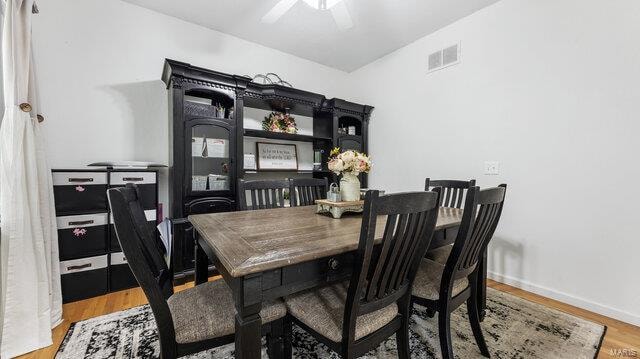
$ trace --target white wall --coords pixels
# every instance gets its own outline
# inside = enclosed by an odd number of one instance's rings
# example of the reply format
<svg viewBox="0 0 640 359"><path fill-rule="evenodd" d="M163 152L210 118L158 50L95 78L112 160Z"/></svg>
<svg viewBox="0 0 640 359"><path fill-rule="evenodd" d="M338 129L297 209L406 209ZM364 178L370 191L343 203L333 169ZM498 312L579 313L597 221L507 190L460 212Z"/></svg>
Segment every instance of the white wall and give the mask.
<svg viewBox="0 0 640 359"><path fill-rule="evenodd" d="M116 0L59 0L39 2L40 14L34 18L33 29L34 55L43 112L46 119L44 127L48 138L49 158L53 167L79 167L92 162L110 160L144 160L168 163L168 123L167 94L164 83L160 80L165 57L229 73L253 75L257 73L275 72L297 87L331 96L336 83L343 80L345 73L253 43ZM161 198L166 196L166 179L161 176Z"/></svg>
<svg viewBox="0 0 640 359"><path fill-rule="evenodd" d="M640 2L633 0L503 0L385 57L351 74L347 91L350 97L376 106L370 128L370 149L374 164L371 185L393 191L422 188L424 178L476 178L482 187L506 182L509 186L503 217L490 250L490 270L494 278L629 322L640 324L640 285L638 281L638 256L640 245L636 204L640 196L638 155L640 89ZM462 64L426 75L427 55L458 41L462 41ZM500 176L484 176L482 167L485 160L501 161L502 169Z"/></svg>

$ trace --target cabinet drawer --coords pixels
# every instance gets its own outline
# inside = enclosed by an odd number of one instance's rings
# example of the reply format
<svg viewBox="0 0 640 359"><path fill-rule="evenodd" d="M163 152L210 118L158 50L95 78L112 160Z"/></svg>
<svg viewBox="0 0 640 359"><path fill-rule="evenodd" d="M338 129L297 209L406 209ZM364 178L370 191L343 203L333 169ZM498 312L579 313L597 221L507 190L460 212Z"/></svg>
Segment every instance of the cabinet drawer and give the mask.
<svg viewBox="0 0 640 359"><path fill-rule="evenodd" d="M60 259L63 260L96 255L106 253L107 245L107 234L108 230L107 219L107 213L67 216L57 217Z"/></svg>
<svg viewBox="0 0 640 359"><path fill-rule="evenodd" d="M110 184L113 186L123 186L129 183L140 185L143 184L156 184L156 172L110 172Z"/></svg>
<svg viewBox="0 0 640 359"><path fill-rule="evenodd" d="M107 269L107 255L91 257L65 261L60 263L62 297L64 303L70 302L106 294L108 290Z"/></svg>
<svg viewBox="0 0 640 359"><path fill-rule="evenodd" d="M344 253L328 258L326 262L327 268L327 273L326 277L328 282L332 282L340 280L344 280L348 278L352 271L355 259L355 253Z"/></svg>
<svg viewBox="0 0 640 359"><path fill-rule="evenodd" d="M111 252L120 252L121 248L116 233L112 215L111 214L109 219L110 227L110 248L109 248ZM156 232L156 210L145 210L144 213L153 234L157 233Z"/></svg>
<svg viewBox="0 0 640 359"><path fill-rule="evenodd" d="M103 172L53 172L54 195L57 213L71 212L96 211L106 210L107 206L106 194L107 184L107 174Z"/></svg>
<svg viewBox="0 0 640 359"><path fill-rule="evenodd" d="M144 209L156 209L157 195L157 181L155 172L110 172L110 187L122 187L129 183L136 184L140 193L140 201Z"/></svg>
<svg viewBox="0 0 640 359"><path fill-rule="evenodd" d="M122 252L118 252L110 254L109 279L110 291L117 291L138 286L138 284L127 262L126 258Z"/></svg>

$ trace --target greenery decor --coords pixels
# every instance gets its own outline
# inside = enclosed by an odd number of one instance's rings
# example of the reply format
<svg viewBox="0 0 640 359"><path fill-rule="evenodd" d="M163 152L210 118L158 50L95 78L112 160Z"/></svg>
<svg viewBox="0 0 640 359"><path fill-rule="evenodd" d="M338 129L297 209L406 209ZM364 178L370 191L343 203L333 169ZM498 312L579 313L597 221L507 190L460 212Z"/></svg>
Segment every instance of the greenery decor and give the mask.
<svg viewBox="0 0 640 359"><path fill-rule="evenodd" d="M262 123L263 130L273 132L280 132L292 134L296 134L298 130L295 120L295 118L288 114L284 113L277 112L273 112L268 116L266 116Z"/></svg>

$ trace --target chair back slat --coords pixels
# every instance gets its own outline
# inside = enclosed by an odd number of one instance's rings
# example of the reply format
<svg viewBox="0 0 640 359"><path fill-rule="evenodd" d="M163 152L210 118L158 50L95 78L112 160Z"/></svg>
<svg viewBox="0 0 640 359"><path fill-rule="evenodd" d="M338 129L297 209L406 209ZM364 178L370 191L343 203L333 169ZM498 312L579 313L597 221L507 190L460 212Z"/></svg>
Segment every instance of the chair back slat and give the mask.
<svg viewBox="0 0 640 359"><path fill-rule="evenodd" d="M463 201L465 193L463 192L466 190L459 188L458 191L459 191L458 194L457 202L455 204L455 208L462 208Z"/></svg>
<svg viewBox="0 0 640 359"><path fill-rule="evenodd" d="M418 232L424 224L425 216L414 214L410 214L409 217L408 230L405 235L405 240L403 241L403 245L399 253L399 258L403 259L394 267L391 279L394 290L398 290L405 280L410 261L405 259L414 257L417 244L421 241L412 241L411 239L418 235Z"/></svg>
<svg viewBox="0 0 640 359"><path fill-rule="evenodd" d="M276 208L280 208L284 207L284 196L285 190L288 190L290 184L288 179L282 180L258 180L246 181L241 179L238 186L239 196L239 210L254 210ZM250 197L250 202L246 200ZM248 191L249 196L246 195Z"/></svg>
<svg viewBox="0 0 640 359"><path fill-rule="evenodd" d="M369 285L370 289L374 289L377 286L376 296L371 299L384 297L387 293L394 289L389 285L389 281L392 274L392 270L399 258L398 254L402 245L406 238L409 215L407 214L400 214L395 227L395 232L391 238L391 236L384 238L385 242L391 242L390 245L389 255L385 259L387 260L379 260L376 267L380 267L382 274L381 279L377 282L373 282Z"/></svg>
<svg viewBox="0 0 640 359"><path fill-rule="evenodd" d="M430 178L426 178L425 183L425 191L428 191L433 188L438 187L442 187L442 193L440 201L440 207L463 208L463 203L469 188L475 186L475 180L473 179L468 181L454 180L431 180Z"/></svg>
<svg viewBox="0 0 640 359"><path fill-rule="evenodd" d="M445 188L447 187L443 188L444 192L443 201L441 202L441 206L449 206L449 203L451 198L452 192L455 189L451 188Z"/></svg>
<svg viewBox="0 0 640 359"><path fill-rule="evenodd" d="M343 336L351 337L357 316L371 312L390 304L411 293L410 289L421 259L426 252L432 237L437 219L440 188L433 191L395 194L380 196L378 191L368 191L366 195L360 239L356 260L348 292L345 322L350 324L344 326ZM385 225L379 245L374 245L377 220L385 220Z"/></svg>
<svg viewBox="0 0 640 359"><path fill-rule="evenodd" d="M465 202L465 209L459 232L445 267L445 273L448 273L454 280L465 277L476 270L480 257L489 243L498 224L502 211L507 186L503 184L497 187L486 189L481 191L478 187L473 187L468 190Z"/></svg>
<svg viewBox="0 0 640 359"><path fill-rule="evenodd" d="M327 178L320 179L312 178L292 178L290 181L290 189L289 189L291 204L293 206L303 206L314 205L316 200L326 198L326 194L328 190L328 182Z"/></svg>
<svg viewBox="0 0 640 359"><path fill-rule="evenodd" d="M391 237L393 237L396 227L398 219L398 215L392 215L387 217L387 221L384 232L380 252L376 261L378 265L373 266L374 269L373 274L369 280L370 285L367 289L367 301L373 301L377 294L377 288L383 273L383 266L379 263L386 263L392 243Z"/></svg>

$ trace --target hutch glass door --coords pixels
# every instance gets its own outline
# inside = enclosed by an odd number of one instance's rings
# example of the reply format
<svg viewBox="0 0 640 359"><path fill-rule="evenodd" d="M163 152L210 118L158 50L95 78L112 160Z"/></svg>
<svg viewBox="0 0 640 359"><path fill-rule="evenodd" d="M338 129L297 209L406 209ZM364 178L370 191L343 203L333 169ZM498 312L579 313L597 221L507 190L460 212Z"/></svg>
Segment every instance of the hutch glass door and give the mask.
<svg viewBox="0 0 640 359"><path fill-rule="evenodd" d="M220 121L209 121L212 123L200 123L203 121L198 121L199 123L191 126L190 138L191 146L191 165L190 182L191 194L195 195L199 193L205 194L211 192L230 191L233 180L233 173L230 154L232 134L230 128L221 124L215 124Z"/></svg>

